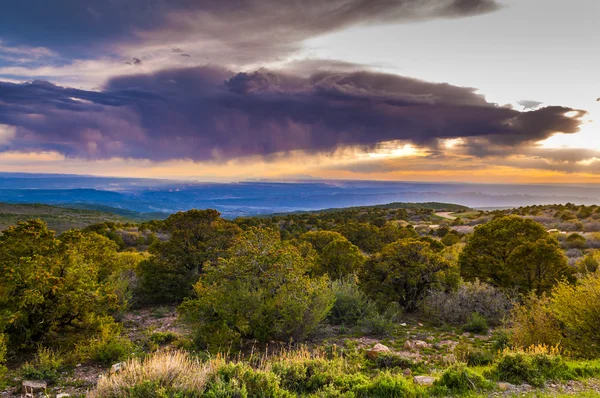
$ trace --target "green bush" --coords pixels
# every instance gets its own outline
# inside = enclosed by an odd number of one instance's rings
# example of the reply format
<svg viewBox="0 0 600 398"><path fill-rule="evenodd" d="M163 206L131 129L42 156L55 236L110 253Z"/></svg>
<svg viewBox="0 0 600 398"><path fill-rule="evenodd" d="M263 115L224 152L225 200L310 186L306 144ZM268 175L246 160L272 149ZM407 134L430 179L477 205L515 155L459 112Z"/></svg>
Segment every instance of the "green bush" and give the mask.
<svg viewBox="0 0 600 398"><path fill-rule="evenodd" d="M123 361L131 355L134 349L133 343L125 337L117 335L111 335L91 340L89 344L83 347L82 352L84 358L90 359L100 364L109 365Z"/></svg>
<svg viewBox="0 0 600 398"><path fill-rule="evenodd" d="M332 289L335 296L335 302L329 314L328 318L332 324L336 325L343 324L347 326L354 326L362 320L376 313L376 306L360 289L358 285L356 276L352 275L340 280L332 282Z"/></svg>
<svg viewBox="0 0 600 398"><path fill-rule="evenodd" d="M600 297L600 271L586 275L577 285L571 285L567 283L561 283L553 290L551 302L549 308L552 314L560 324L563 334L566 338L562 343L566 348L582 357L594 358L600 356L600 335L599 331Z"/></svg>
<svg viewBox="0 0 600 398"><path fill-rule="evenodd" d="M115 322L111 315L122 306L115 292L110 276L119 271L121 265L115 244L108 239L94 233L85 234L76 230L66 231L58 240L41 220L31 220L8 228L0 236L0 309L0 324L9 338L10 347L15 351L32 348L39 343L68 348L96 333L103 324Z"/></svg>
<svg viewBox="0 0 600 398"><path fill-rule="evenodd" d="M315 331L326 317L334 303L334 296L327 277L311 278L306 275L310 265L290 243L281 241L278 232L266 229L252 228L243 234L231 250L229 258L220 258L216 265L206 267L206 272L195 286L197 298L185 301L178 310L195 331L197 342L200 346L216 349L238 343L243 338L253 338L266 343L271 339L288 340L302 340Z"/></svg>
<svg viewBox="0 0 600 398"><path fill-rule="evenodd" d="M438 395L462 395L474 392L479 392L493 388L493 383L486 380L480 375L470 370L463 365L455 365L445 370L440 379L435 381L433 391Z"/></svg>
<svg viewBox="0 0 600 398"><path fill-rule="evenodd" d="M391 334L395 331L402 312L398 305L392 302L384 312L372 312L358 322L358 327L362 333L374 336L386 336Z"/></svg>
<svg viewBox="0 0 600 398"><path fill-rule="evenodd" d="M267 371L254 369L246 364L236 363L238 364L223 364L219 366L210 377L207 382L206 389L202 395L203 397L212 398L243 397L282 398L291 398L295 396L281 387L278 379L275 374Z"/></svg>
<svg viewBox="0 0 600 398"><path fill-rule="evenodd" d="M393 375L387 372L380 374L368 382L353 389L356 398L370 398L374 397L383 398L414 398L424 396L423 392L421 391L401 376Z"/></svg>
<svg viewBox="0 0 600 398"><path fill-rule="evenodd" d="M145 345L150 351L154 351L160 348L161 346L169 344L177 340L178 336L172 332L153 332L147 334L147 338L145 344Z"/></svg>
<svg viewBox="0 0 600 398"><path fill-rule="evenodd" d="M414 372L416 371L421 372L425 371L424 364L421 362L416 362L412 359L400 356L400 355L392 353L380 353L376 358L372 360L374 367L378 369L409 369Z"/></svg>
<svg viewBox="0 0 600 398"><path fill-rule="evenodd" d="M4 365L6 361L7 349L7 345L6 338L4 334L0 333L0 377L2 377L6 371L6 369Z"/></svg>
<svg viewBox="0 0 600 398"><path fill-rule="evenodd" d="M496 360L489 375L496 380L508 382L514 384L521 384L526 383L536 387L543 386L546 381L556 381L573 379L575 375L561 356L555 354L544 352L516 351L504 351Z"/></svg>
<svg viewBox="0 0 600 398"><path fill-rule="evenodd" d="M415 311L428 291L440 286L444 280L444 273L450 270L451 264L430 242L417 239L403 239L386 246L378 253L369 258L359 275L362 287L367 294L374 299L382 306L396 302L408 311Z"/></svg>
<svg viewBox="0 0 600 398"><path fill-rule="evenodd" d="M463 362L470 366L485 366L491 364L494 360L494 354L490 351L474 347L464 342L460 342L454 349L454 353L458 361Z"/></svg>
<svg viewBox="0 0 600 398"><path fill-rule="evenodd" d="M476 312L471 314L471 316L467 323L463 326L463 330L467 332L476 333L486 333L489 328L486 318Z"/></svg>
<svg viewBox="0 0 600 398"><path fill-rule="evenodd" d="M50 349L40 346L39 346L34 358L32 361L26 363L21 367L20 372L21 377L25 379L44 380L51 384L55 383L60 377L60 372L64 363L63 359Z"/></svg>

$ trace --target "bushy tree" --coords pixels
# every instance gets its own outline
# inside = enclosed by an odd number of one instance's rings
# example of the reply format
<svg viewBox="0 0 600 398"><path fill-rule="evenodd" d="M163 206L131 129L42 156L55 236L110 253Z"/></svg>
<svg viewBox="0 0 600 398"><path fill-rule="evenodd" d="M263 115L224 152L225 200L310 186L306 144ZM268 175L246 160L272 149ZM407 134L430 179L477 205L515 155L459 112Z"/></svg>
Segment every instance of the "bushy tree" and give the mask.
<svg viewBox="0 0 600 398"><path fill-rule="evenodd" d="M320 254L327 245L332 242L336 240L347 239L338 232L332 231L328 231L324 230L322 231L311 231L304 234L300 236L300 240L303 241L309 242L318 253Z"/></svg>
<svg viewBox="0 0 600 398"><path fill-rule="evenodd" d="M427 291L442 284L445 271L449 270L451 266L448 260L439 252L433 249L428 241L417 239L403 239L388 245L383 248L381 252L374 255L366 262L360 274L361 283L366 292L380 303L396 302L409 311L416 311L419 301L423 298Z"/></svg>
<svg viewBox="0 0 600 398"><path fill-rule="evenodd" d="M459 261L463 277L468 280L481 279L482 281L501 288L509 288L516 286L520 291L525 292L535 289L540 294L548 290L563 278L569 277L572 273L568 266L566 258L562 252L557 241L548 233L542 225L532 220L514 216L503 216L477 227L467 243L460 256Z"/></svg>
<svg viewBox="0 0 600 398"><path fill-rule="evenodd" d="M144 302L177 302L193 294L192 287L202 273L204 265L208 263L215 263L217 259L225 254L241 231L237 225L221 218L218 210L192 210L173 214L163 221L156 221L149 223L144 226L154 232L168 236L168 240L154 242L149 249L151 256L148 260L141 263L139 267L140 283L139 290Z"/></svg>
<svg viewBox="0 0 600 398"><path fill-rule="evenodd" d="M214 264L207 265L205 272L195 286L196 298L187 300L180 306L180 313L196 330L198 343L215 348L230 344L242 338L254 338L264 342L274 339L302 339L312 332L327 315L335 300L326 276L312 279L306 275L310 267L295 246L280 240L279 233L268 229L250 228L237 241L226 256Z"/></svg>
<svg viewBox="0 0 600 398"><path fill-rule="evenodd" d="M357 246L354 245L345 238L341 238L331 242L324 247L317 261L316 269L318 275L327 274L331 279L336 280L358 272L364 263L365 257Z"/></svg>
<svg viewBox="0 0 600 398"><path fill-rule="evenodd" d="M82 336L92 334L105 323L114 322L110 314L118 308L118 300L108 276L115 267L116 245L106 238L93 233L67 232L58 240L41 220L33 220L10 227L0 236L0 329L8 335L10 345L16 349L26 348L40 342L49 344L72 343Z"/></svg>
<svg viewBox="0 0 600 398"><path fill-rule="evenodd" d="M348 222L337 227L338 233L340 233L351 242L362 250L368 253L373 253L379 251L384 244L378 227L367 223Z"/></svg>

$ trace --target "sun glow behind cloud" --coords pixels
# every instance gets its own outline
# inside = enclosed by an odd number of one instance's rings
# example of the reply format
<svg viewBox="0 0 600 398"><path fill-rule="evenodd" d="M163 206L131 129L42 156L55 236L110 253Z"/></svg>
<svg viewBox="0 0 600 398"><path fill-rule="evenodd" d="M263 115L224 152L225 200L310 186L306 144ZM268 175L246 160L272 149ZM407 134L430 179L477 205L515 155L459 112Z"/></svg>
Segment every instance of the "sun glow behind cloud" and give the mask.
<svg viewBox="0 0 600 398"><path fill-rule="evenodd" d="M594 109L593 111L589 111L585 118L585 122L580 125L580 132L573 134L556 134L541 142L538 144L543 148L550 148L557 149L564 148L587 149L593 149L600 150L600 109ZM595 108L600 108L597 104Z"/></svg>

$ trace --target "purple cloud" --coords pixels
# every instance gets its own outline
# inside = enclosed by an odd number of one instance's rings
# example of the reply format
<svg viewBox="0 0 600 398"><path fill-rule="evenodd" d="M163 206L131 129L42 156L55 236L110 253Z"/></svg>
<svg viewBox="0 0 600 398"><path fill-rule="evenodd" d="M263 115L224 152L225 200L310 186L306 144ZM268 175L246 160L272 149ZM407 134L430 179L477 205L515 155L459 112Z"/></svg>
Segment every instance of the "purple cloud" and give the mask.
<svg viewBox="0 0 600 398"><path fill-rule="evenodd" d="M366 72L321 72L307 78L261 70L253 73L233 73L221 68L200 67L162 71L158 73L115 78L100 92L62 88L43 81L24 84L0 83L0 123L17 127L17 135L4 150L56 150L66 155L93 159L116 157L148 158L156 161L186 158L198 161L217 161L255 155L263 156L296 150L311 152L330 152L341 146L374 146L383 141L406 140L420 145L435 146L437 139L462 137L472 141L474 152L480 151L483 157L486 149L499 145L515 147L543 139L556 132L573 133L577 131L583 112L574 117L564 115L574 109L563 107L547 107L526 113L487 102L475 89L427 82L395 75Z"/></svg>

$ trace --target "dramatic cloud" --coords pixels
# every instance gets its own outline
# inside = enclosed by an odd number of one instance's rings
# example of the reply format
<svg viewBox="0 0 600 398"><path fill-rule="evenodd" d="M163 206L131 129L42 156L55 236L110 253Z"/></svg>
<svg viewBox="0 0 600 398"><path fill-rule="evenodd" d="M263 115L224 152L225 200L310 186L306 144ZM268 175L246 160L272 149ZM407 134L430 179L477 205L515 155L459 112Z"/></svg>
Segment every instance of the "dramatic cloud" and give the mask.
<svg viewBox="0 0 600 398"><path fill-rule="evenodd" d="M106 71L103 78L128 73L123 65L134 57L143 62L147 72L176 67L219 65L238 68L278 61L299 51L306 39L356 25L404 22L433 19L467 17L491 12L499 8L497 0L221 0L131 0L125 1L103 0L66 0L51 3L45 0L24 0L2 9L0 16L0 38L13 45L47 48L61 55L53 62L25 67L19 62L13 62L6 66L0 65L0 76L34 76L44 78L58 78L63 82L73 83L69 76L76 74L85 80L99 82L96 64L100 60Z"/></svg>
<svg viewBox="0 0 600 398"><path fill-rule="evenodd" d="M163 71L152 74L115 78L100 92L63 88L44 82L21 84L0 83L0 124L16 127L16 133L9 146L10 150L52 150L70 156L94 159L124 157L164 160L185 158L200 161L218 161L255 155L264 156L297 150L324 153L346 146L373 147L384 141L403 140L424 146L436 146L439 139L465 138L470 151L481 155L498 146L514 148L546 138L556 132L569 134L577 131L583 112L564 107L547 107L526 113L487 102L475 89L432 83L394 75L365 72L323 72L305 77L262 71L235 74L224 69L203 67Z"/></svg>

